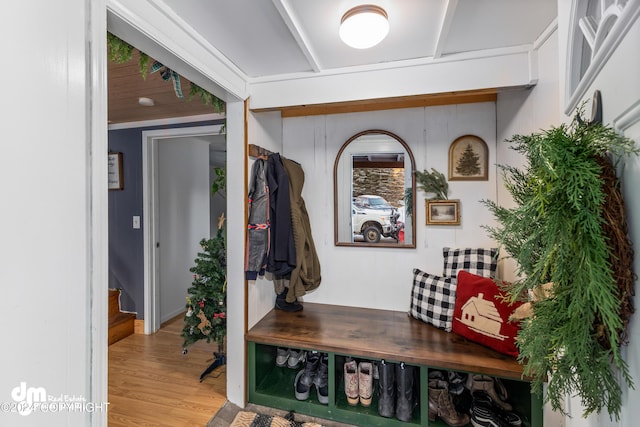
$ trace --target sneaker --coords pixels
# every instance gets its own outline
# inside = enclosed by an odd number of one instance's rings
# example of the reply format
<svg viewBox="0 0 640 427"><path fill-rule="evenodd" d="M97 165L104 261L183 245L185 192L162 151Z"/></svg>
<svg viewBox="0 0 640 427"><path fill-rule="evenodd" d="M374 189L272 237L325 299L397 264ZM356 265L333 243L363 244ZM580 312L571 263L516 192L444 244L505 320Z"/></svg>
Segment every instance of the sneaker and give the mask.
<svg viewBox="0 0 640 427"><path fill-rule="evenodd" d="M287 364L287 360L289 359L290 353L289 349L280 347L278 347L275 362L276 366L281 367L285 367Z"/></svg>
<svg viewBox="0 0 640 427"><path fill-rule="evenodd" d="M306 352L302 350L289 349L289 355L287 363L288 368L292 369L296 369L300 367L300 364L305 362Z"/></svg>
<svg viewBox="0 0 640 427"><path fill-rule="evenodd" d="M472 422L475 418L476 423L474 425L482 426L509 427L518 427L522 425L522 421L520 417L513 412L501 409L500 406L495 403L489 394L483 391L477 391L473 393Z"/></svg>

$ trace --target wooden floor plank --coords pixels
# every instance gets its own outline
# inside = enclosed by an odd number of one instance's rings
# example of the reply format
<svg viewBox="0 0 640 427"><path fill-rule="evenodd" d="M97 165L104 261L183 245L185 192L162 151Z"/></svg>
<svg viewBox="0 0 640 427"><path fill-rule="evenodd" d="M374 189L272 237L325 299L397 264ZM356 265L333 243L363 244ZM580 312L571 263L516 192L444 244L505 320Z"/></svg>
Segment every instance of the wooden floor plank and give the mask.
<svg viewBox="0 0 640 427"><path fill-rule="evenodd" d="M177 318L152 335L135 334L109 346L109 404L108 423L109 427L150 426L159 427L204 426L226 401L226 366L221 366L206 377L203 382L199 382L200 375L213 360L213 350L217 351L217 345L213 343L199 342L192 345L186 355L182 354L182 338L180 334L183 324L182 318Z"/></svg>

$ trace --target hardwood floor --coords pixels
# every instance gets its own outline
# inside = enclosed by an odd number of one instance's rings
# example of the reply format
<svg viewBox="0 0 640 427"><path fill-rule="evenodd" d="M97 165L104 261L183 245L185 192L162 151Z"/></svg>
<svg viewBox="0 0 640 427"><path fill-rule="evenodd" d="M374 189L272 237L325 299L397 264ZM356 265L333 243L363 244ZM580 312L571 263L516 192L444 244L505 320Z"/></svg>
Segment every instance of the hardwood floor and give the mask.
<svg viewBox="0 0 640 427"><path fill-rule="evenodd" d="M219 367L205 378L202 383L198 382L200 375L213 359L213 352L218 346L214 343L198 342L190 347L187 355L182 355L182 338L180 334L183 325L182 316L170 321L154 335L135 334L109 346L109 402L108 423L109 427L151 426L158 427L205 426L209 420L222 406L226 400L226 366Z"/></svg>

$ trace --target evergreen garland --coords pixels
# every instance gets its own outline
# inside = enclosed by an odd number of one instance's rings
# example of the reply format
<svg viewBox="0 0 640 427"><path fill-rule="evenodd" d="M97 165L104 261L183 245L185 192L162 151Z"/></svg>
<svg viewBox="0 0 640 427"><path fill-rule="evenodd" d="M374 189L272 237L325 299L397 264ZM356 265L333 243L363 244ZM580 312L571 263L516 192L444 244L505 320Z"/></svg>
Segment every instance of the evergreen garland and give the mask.
<svg viewBox="0 0 640 427"><path fill-rule="evenodd" d="M616 178L612 188L604 186L603 163L614 169L608 156L617 159L639 151L630 140L619 135L609 127L581 122L578 114L570 124L526 136L518 135L507 141L513 144L511 148L525 156L528 164L523 170L508 166L501 166L506 186L517 207L510 209L504 208L491 201L482 201L495 216L499 226L486 228L491 236L519 263L517 274L524 278L503 286L512 300L523 300L542 284L552 282L550 296L532 303L533 315L522 322L517 341L520 353L519 361L525 365L524 374L533 377L532 391L541 393L543 385L548 379L546 402L550 402L553 409L561 411L565 396L576 393L581 399L587 415L605 409L618 420L622 403L620 381L624 381L628 387L634 387L628 367L620 352L627 316L634 310L629 306L633 288L633 275L629 255L632 251L626 235L626 221L623 207L608 205L608 195L620 189ZM624 246L611 245L612 235L604 231L613 229L623 236ZM627 264L619 267L629 272L625 279L618 274L614 265L622 260ZM618 216L614 221L605 215L610 209Z"/></svg>
<svg viewBox="0 0 640 427"><path fill-rule="evenodd" d="M198 253L194 266L189 270L194 273L192 285L188 290L189 295L186 306L187 312L184 318L185 323L181 335L184 339L183 345L185 354L188 346L204 338L208 342L214 341L218 343L219 348L222 349L226 332L226 252L224 218L220 217L219 228L215 237L211 239L202 239L200 243L202 251Z"/></svg>
<svg viewBox="0 0 640 427"><path fill-rule="evenodd" d="M448 184L444 175L433 168L432 167L431 172L424 170L423 172L415 171L415 175L418 188L424 192L433 194L435 199L442 200L446 200L448 196Z"/></svg>
<svg viewBox="0 0 640 427"><path fill-rule="evenodd" d="M119 64L127 62L133 58L133 52L135 48L131 45L118 37L107 31L107 40L109 59L114 62ZM225 102L215 96L209 92L192 82L190 82L190 94L188 100L195 96L199 98L204 105L211 105L213 109L216 113L222 113L225 109ZM142 51L139 51L139 69L143 79L146 79L150 57Z"/></svg>

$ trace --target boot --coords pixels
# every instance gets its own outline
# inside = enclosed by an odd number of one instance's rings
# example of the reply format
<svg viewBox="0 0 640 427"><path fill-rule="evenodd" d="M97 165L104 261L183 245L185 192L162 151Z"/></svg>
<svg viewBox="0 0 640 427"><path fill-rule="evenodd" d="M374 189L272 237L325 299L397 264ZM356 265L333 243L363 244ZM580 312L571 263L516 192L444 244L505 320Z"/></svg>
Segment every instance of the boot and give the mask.
<svg viewBox="0 0 640 427"><path fill-rule="evenodd" d="M430 421L435 421L437 417L441 418L447 425L454 427L466 426L470 421L468 415L464 414L458 413L455 408L450 394L449 394L447 381L438 379L431 379L428 385L428 417Z"/></svg>
<svg viewBox="0 0 640 427"><path fill-rule="evenodd" d="M275 303L275 308L287 312L294 312L301 311L303 308L302 304L301 304L296 301L292 303L288 303L286 300L286 295L289 289L285 288L284 291L277 295Z"/></svg>
<svg viewBox="0 0 640 427"><path fill-rule="evenodd" d="M512 411L512 406L508 403L504 401L507 399L507 393L502 382L486 375L475 375L469 374L466 385L472 394L477 391L484 391L493 401L500 408L505 411Z"/></svg>
<svg viewBox="0 0 640 427"><path fill-rule="evenodd" d="M373 378L373 368L372 363L368 362L360 362L358 366L358 380L359 396L360 402L362 406L366 407L370 406L372 400Z"/></svg>
<svg viewBox="0 0 640 427"><path fill-rule="evenodd" d="M327 405L329 400L328 395L328 354L324 353L321 353L317 373L315 377L313 382L316 388L318 401L322 404Z"/></svg>
<svg viewBox="0 0 640 427"><path fill-rule="evenodd" d="M358 372L357 364L356 360L350 360L344 363L344 371L345 393L347 397L347 401L349 405L354 406L358 404L359 400Z"/></svg>
<svg viewBox="0 0 640 427"><path fill-rule="evenodd" d="M378 364L378 373L379 377L378 386L378 409L379 415L389 418L394 416L395 411L395 400L396 396L395 375L395 364L385 362L385 360L381 360Z"/></svg>
<svg viewBox="0 0 640 427"><path fill-rule="evenodd" d="M406 422L411 420L414 407L415 407L414 388L414 366L405 365L403 361L402 363L396 365L396 380L397 392L396 417L400 420Z"/></svg>
<svg viewBox="0 0 640 427"><path fill-rule="evenodd" d="M294 384L295 396L297 400L307 400L309 397L310 388L312 387L319 368L320 360L319 354L314 352L308 352L304 369L299 371L295 378Z"/></svg>

